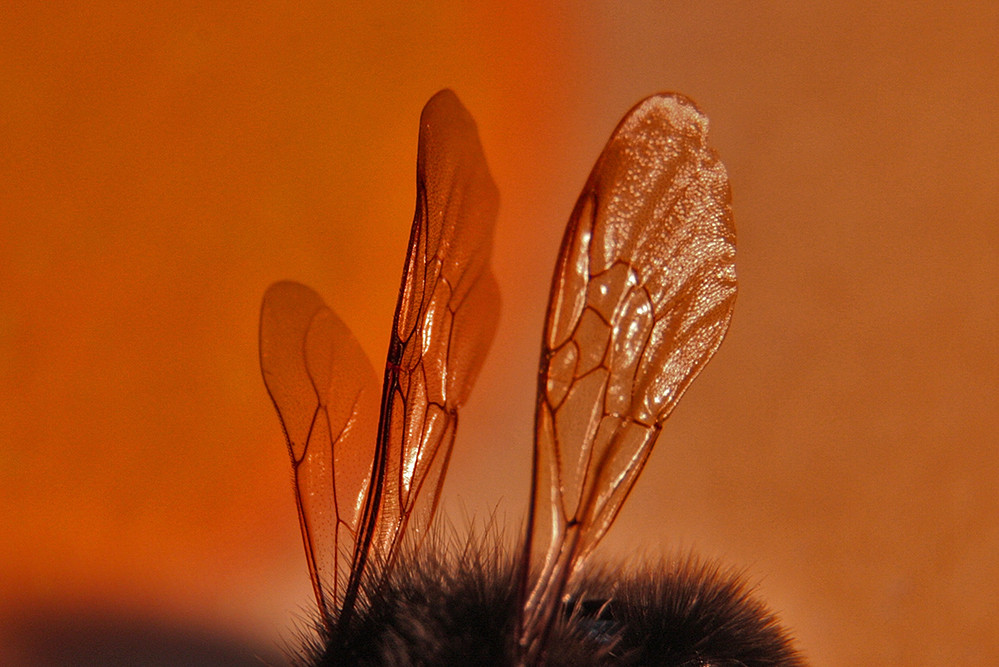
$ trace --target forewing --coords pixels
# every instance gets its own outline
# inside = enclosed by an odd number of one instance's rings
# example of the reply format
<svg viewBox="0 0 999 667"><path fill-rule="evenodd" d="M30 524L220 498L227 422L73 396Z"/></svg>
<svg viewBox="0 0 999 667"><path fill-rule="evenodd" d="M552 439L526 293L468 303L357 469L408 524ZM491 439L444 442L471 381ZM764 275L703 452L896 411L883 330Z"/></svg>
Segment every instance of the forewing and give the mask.
<svg viewBox="0 0 999 667"><path fill-rule="evenodd" d="M404 532L421 538L433 515L453 444L459 407L466 401L494 335L499 309L498 288L489 266L493 231L498 205L498 193L489 172L473 119L450 90L443 90L430 99L421 116L417 171L417 204L386 368L379 442L385 453L375 457L385 472L374 476L384 484L372 514L372 538L384 563L391 563Z"/></svg>
<svg viewBox="0 0 999 667"><path fill-rule="evenodd" d="M570 219L557 261L543 343L536 422L535 462L528 552L540 576L527 605L524 642L529 645L546 629L566 582L611 524L639 474L665 420L689 384L718 348L728 327L736 294L735 235L730 208L730 194L726 170L706 144L708 120L687 98L668 94L647 98L630 111L615 130L593 170Z"/></svg>
<svg viewBox="0 0 999 667"><path fill-rule="evenodd" d="M342 602L355 549L361 513L371 473L377 426L378 383L370 363L351 332L312 289L294 282L278 282L267 290L262 304L260 326L260 356L263 379L281 420L291 458L297 510L315 595L323 618L331 618Z"/></svg>

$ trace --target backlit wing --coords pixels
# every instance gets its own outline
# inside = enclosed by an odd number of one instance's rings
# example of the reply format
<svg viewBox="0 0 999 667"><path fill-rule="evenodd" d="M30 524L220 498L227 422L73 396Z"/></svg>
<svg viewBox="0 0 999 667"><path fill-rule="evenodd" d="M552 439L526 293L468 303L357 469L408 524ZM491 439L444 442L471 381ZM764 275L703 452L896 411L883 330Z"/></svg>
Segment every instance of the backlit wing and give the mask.
<svg viewBox="0 0 999 667"><path fill-rule="evenodd" d="M353 571L358 578L370 553L375 553L382 564L390 567L404 533L421 538L435 510L454 441L458 408L466 401L496 330L499 306L498 288L489 267L493 231L498 205L498 193L489 172L473 119L450 90L441 91L429 100L421 115L417 171L417 203L383 383L380 425L370 499L364 515L363 544Z"/></svg>
<svg viewBox="0 0 999 667"><path fill-rule="evenodd" d="M708 120L687 98L665 93L648 98L631 110L617 127L591 173L569 221L555 269L540 363L532 502L526 551L538 577L525 606L520 639L529 665L539 653L567 582L611 525L645 463L663 423L687 387L718 348L727 329L736 295L735 240L726 170L706 144Z"/></svg>
<svg viewBox="0 0 999 667"><path fill-rule="evenodd" d="M294 282L277 282L266 291L262 305L260 325L260 361L265 384L279 415L285 433L292 464L296 504L314 592L323 618L329 619L342 602L349 577L364 500L368 487L376 440L378 385L372 366L349 330L312 289Z"/></svg>

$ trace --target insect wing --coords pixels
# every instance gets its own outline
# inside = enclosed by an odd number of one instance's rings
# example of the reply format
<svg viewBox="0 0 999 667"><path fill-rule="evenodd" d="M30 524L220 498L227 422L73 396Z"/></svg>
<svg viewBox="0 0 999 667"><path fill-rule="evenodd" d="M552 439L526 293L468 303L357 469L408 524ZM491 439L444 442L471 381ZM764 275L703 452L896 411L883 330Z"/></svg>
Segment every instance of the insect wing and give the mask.
<svg viewBox="0 0 999 667"><path fill-rule="evenodd" d="M323 619L331 618L342 602L355 553L357 533L370 478L377 428L378 384L372 366L348 328L309 287L293 282L278 282L267 290L262 304L260 326L260 356L263 379L282 423L291 457L296 504L314 592Z"/></svg>
<svg viewBox="0 0 999 667"><path fill-rule="evenodd" d="M686 389L720 345L728 326L736 294L735 237L726 170L706 144L707 118L685 97L666 94L650 97L633 108L619 124L596 163L571 216L556 265L540 363L532 501L526 551L539 576L525 606L521 640L529 658L538 653L568 580L611 525L646 461L662 425Z"/></svg>
<svg viewBox="0 0 999 667"><path fill-rule="evenodd" d="M458 408L466 401L494 335L499 313L499 290L489 267L493 230L498 207L498 193L487 166L474 121L451 90L443 90L430 99L421 115L417 170L417 203L383 384L382 413L371 506L364 518L382 562L390 565L405 532L421 539L434 514L455 435Z"/></svg>

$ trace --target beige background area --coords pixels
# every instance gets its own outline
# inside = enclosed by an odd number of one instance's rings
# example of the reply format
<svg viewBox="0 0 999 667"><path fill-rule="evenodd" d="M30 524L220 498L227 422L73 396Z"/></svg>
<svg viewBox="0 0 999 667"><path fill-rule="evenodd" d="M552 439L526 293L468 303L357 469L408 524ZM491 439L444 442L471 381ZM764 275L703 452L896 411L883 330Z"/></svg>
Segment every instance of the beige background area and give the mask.
<svg viewBox="0 0 999 667"><path fill-rule="evenodd" d="M494 263L505 301L497 342L463 417L444 501L457 525L493 512L515 528L527 501L533 379L548 283L562 226L601 146L625 110L648 93L671 89L690 95L711 118L711 140L730 170L739 238L740 295L729 338L676 411L601 556L639 559L688 548L742 567L797 635L814 664L990 664L999 661L999 450L997 444L999 265L999 8L989 1L920 9L909 3L592 2L512 9L504 2L351 9L325 2L205 9L192 5L62 8L39 2L4 8L0 28L0 612L0 656L40 665L31 629L50 617L69 625L98 616L188 628L275 648L311 603L281 435L256 367L256 318L266 285L290 277L315 287L352 327L373 359L383 357L413 207L416 124L421 105L440 87L453 87L475 117L502 197Z"/></svg>

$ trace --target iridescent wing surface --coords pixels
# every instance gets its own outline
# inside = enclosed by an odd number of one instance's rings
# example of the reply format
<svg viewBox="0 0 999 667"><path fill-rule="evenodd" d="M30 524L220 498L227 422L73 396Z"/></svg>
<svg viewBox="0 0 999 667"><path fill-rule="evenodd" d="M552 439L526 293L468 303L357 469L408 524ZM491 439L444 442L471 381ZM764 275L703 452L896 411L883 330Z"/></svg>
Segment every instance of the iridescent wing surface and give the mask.
<svg viewBox="0 0 999 667"><path fill-rule="evenodd" d="M680 95L664 94L647 98L629 112L615 130L594 167L568 223L555 270L540 361L532 497L525 552L536 575L524 606L520 640L526 664L532 664L540 653L568 581L611 525L644 465L666 417L720 344L728 327L736 295L735 238L726 170L706 143L708 120L690 101Z"/></svg>

